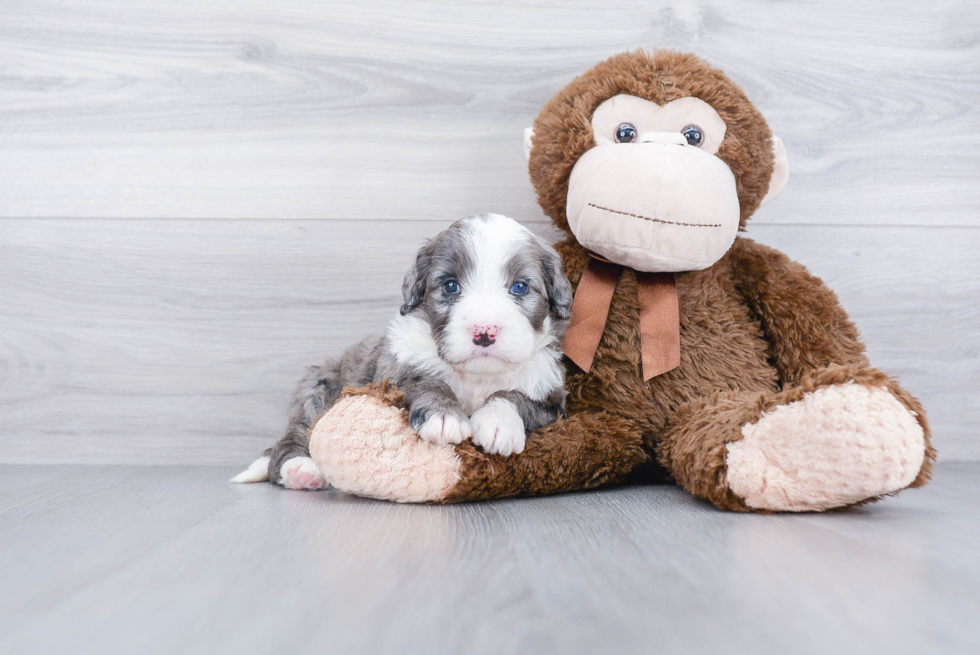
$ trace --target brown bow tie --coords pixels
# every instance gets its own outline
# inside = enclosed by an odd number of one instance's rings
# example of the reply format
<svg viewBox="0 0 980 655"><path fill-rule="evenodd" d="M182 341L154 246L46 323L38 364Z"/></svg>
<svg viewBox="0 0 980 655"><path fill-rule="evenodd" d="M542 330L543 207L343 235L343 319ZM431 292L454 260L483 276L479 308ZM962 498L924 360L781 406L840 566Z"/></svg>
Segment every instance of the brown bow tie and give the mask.
<svg viewBox="0 0 980 655"><path fill-rule="evenodd" d="M676 368L680 362L679 310L674 273L647 273L636 271L640 314L640 335L643 377L645 381ZM586 373L590 370L606 323L613 295L624 267L594 256L581 278L573 300L571 321L563 344L565 354Z"/></svg>

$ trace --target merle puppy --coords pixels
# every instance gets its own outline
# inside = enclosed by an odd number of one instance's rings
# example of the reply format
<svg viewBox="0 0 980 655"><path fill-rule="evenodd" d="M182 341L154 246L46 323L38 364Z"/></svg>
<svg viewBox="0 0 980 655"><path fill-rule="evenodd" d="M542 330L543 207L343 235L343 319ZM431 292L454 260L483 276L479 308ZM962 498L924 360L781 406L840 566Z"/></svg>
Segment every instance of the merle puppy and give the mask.
<svg viewBox="0 0 980 655"><path fill-rule="evenodd" d="M298 387L294 411L285 436L232 482L253 482L270 480L292 489L321 489L328 485L309 456L309 433L316 420L338 400L344 386L389 380L402 389L411 427L423 438L437 444L452 444L470 438L487 452L506 455L522 452L527 434L564 414L565 391L561 344L570 316L573 289L563 274L560 257L550 246L514 220L501 215L487 214L459 220L420 249L403 283L404 303L383 338L369 337L320 367L312 367Z"/></svg>

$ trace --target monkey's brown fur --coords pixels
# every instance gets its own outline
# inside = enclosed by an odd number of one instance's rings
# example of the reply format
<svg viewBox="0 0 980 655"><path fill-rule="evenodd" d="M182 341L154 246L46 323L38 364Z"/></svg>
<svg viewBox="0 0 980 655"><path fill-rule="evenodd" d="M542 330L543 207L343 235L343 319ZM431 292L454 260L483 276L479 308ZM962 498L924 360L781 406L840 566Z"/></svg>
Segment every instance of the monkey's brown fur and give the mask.
<svg viewBox="0 0 980 655"><path fill-rule="evenodd" d="M461 479L444 502L554 493L589 488L622 480L633 472L657 462L684 488L726 510L751 511L729 487L726 467L727 445L742 439L742 429L776 407L797 401L820 388L851 383L890 392L917 420L925 435L925 460L911 487L927 483L935 457L922 405L885 374L870 367L856 329L830 289L800 265L779 252L739 237L726 255L706 270L676 274L680 313L681 361L676 369L645 382L641 374L637 285L634 272L626 268L614 294L608 318L591 371L586 374L569 362L567 418L530 436L524 453L510 457L487 456L468 443L458 446ZM569 175L576 161L594 144L590 118L600 103L622 92L661 104L692 95L712 105L728 126L718 154L736 177L742 229L767 192L773 165L772 137L766 122L740 89L716 69L692 55L661 51L650 54L640 51L614 56L571 82L544 106L535 123L529 170L541 207L570 238L557 246L572 284L576 287L591 257L570 232L565 214Z"/></svg>

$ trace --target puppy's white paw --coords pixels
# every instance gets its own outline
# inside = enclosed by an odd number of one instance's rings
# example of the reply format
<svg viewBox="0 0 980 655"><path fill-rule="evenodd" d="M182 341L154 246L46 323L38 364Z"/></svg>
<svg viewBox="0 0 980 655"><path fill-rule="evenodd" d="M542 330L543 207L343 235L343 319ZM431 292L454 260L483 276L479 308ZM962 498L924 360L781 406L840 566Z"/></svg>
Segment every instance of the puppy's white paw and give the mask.
<svg viewBox="0 0 980 655"><path fill-rule="evenodd" d="M279 483L284 487L297 490L319 490L327 488L328 484L312 459L308 457L294 457L285 461L280 468L280 478Z"/></svg>
<svg viewBox="0 0 980 655"><path fill-rule="evenodd" d="M499 398L491 401L472 415L471 420L473 431L473 442L486 452L492 454L498 454L507 456L523 452L526 440L525 426L513 403Z"/></svg>
<svg viewBox="0 0 980 655"><path fill-rule="evenodd" d="M473 435L470 424L467 420L440 413L433 413L418 430L418 434L422 439L438 445L458 444Z"/></svg>
<svg viewBox="0 0 980 655"><path fill-rule="evenodd" d="M250 464L248 468L230 479L230 483L251 483L267 481L269 478L268 471L269 457L264 456L257 459Z"/></svg>

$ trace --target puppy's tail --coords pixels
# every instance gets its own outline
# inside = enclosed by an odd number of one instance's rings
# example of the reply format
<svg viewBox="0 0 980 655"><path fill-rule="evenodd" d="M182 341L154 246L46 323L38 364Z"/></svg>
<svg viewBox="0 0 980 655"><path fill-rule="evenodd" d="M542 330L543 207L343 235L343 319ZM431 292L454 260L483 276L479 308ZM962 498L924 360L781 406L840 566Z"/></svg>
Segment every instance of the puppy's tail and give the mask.
<svg viewBox="0 0 980 655"><path fill-rule="evenodd" d="M230 483L251 483L268 481L269 477L268 468L270 460L270 456L262 456L250 464L248 468L230 479Z"/></svg>

